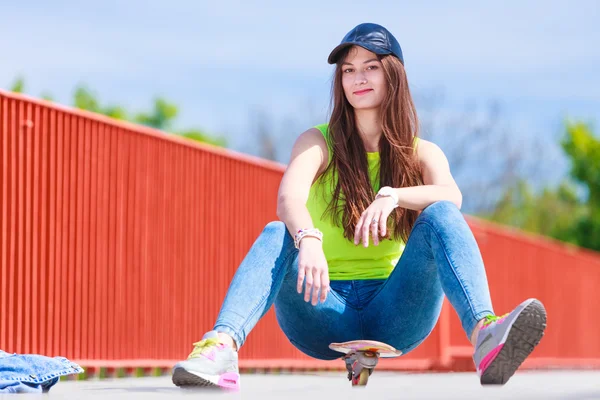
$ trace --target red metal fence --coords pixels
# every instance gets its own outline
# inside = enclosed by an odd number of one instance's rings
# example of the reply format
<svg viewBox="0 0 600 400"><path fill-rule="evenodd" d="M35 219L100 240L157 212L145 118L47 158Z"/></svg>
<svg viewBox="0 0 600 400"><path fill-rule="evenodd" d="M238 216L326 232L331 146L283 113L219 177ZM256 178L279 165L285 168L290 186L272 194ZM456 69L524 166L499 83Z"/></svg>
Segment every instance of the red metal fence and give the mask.
<svg viewBox="0 0 600 400"><path fill-rule="evenodd" d="M192 345L213 323L234 271L266 223L276 219L276 194L284 166L225 150L205 146L146 128L0 91L0 349L11 352L66 356L89 366L167 366L188 355ZM597 288L600 284L600 256L538 238L534 238L470 219L487 265L493 300L498 312L505 312L527 297L537 297L545 302L549 313L547 334L529 362L529 366L600 366L600 330ZM438 326L422 346L408 355L382 364L391 369L453 368L470 357L470 350L453 311L446 304ZM342 367L339 363L314 361L293 348L278 328L272 310L256 327L240 354L242 367L280 367L287 368Z"/></svg>

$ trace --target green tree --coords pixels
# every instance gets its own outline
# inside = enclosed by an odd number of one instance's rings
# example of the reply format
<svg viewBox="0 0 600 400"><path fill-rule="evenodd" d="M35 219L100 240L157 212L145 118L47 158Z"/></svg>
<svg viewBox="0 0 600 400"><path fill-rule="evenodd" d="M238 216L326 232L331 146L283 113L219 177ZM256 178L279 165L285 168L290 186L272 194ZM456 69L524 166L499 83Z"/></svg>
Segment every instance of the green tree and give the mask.
<svg viewBox="0 0 600 400"><path fill-rule="evenodd" d="M73 106L80 109L105 115L112 118L120 120L126 120L147 126L164 131L180 135L189 139L214 145L226 147L226 140L221 137L214 137L198 129L188 129L179 131L172 128L175 124L179 111L177 106L163 98L158 98L154 99L152 109L147 112L141 112L132 116L122 107L117 105L102 105L96 93L85 86L86 85L77 85L73 93ZM24 78L20 77L11 85L11 91L18 93L23 93L25 86ZM42 96L47 100L52 101L52 97L47 93Z"/></svg>
<svg viewBox="0 0 600 400"><path fill-rule="evenodd" d="M49 101L51 102L54 101L52 95L51 95L48 93L43 93L39 96L44 100Z"/></svg>
<svg viewBox="0 0 600 400"><path fill-rule="evenodd" d="M179 112L177 106L169 102L162 98L158 98L154 100L153 109L147 113L141 113L135 116L134 121L141 124L157 129L168 131L170 131L174 120L175 120Z"/></svg>
<svg viewBox="0 0 600 400"><path fill-rule="evenodd" d="M84 110L102 114L118 120L127 120L127 113L122 107L113 105L107 106L101 106L96 94L83 85L78 85L75 90L73 96L73 103L74 107Z"/></svg>
<svg viewBox="0 0 600 400"><path fill-rule="evenodd" d="M591 126L580 122L566 122L565 133L560 143L570 163L570 178L555 188L546 188L539 192L535 192L530 185L523 181L506 191L491 213L482 217L532 232L552 237L562 241L573 243L586 248L600 251L600 140L593 134Z"/></svg>
<svg viewBox="0 0 600 400"><path fill-rule="evenodd" d="M600 140L593 134L591 126L581 122L567 122L566 133L561 142L562 147L570 160L570 176L586 190L586 215L575 216L575 234L578 244L584 247L600 251Z"/></svg>
<svg viewBox="0 0 600 400"><path fill-rule="evenodd" d="M496 222L522 229L522 230L547 236L563 241L578 244L578 240L575 234L574 218L583 217L586 213L586 207L577 196L576 189L570 182L563 182L556 189L545 188L537 194L527 182L519 179L518 183L505 192L492 213L483 217Z"/></svg>
<svg viewBox="0 0 600 400"><path fill-rule="evenodd" d="M23 77L18 77L13 83L10 90L15 93L24 93L25 84L24 79Z"/></svg>
<svg viewBox="0 0 600 400"><path fill-rule="evenodd" d="M93 93L83 86L79 86L74 90L73 101L73 105L77 108L97 113L102 113L97 98Z"/></svg>
<svg viewBox="0 0 600 400"><path fill-rule="evenodd" d="M218 137L214 138L203 132L199 130L186 130L178 132L178 134L189 139L218 146L225 147L226 145L226 141L223 137Z"/></svg>

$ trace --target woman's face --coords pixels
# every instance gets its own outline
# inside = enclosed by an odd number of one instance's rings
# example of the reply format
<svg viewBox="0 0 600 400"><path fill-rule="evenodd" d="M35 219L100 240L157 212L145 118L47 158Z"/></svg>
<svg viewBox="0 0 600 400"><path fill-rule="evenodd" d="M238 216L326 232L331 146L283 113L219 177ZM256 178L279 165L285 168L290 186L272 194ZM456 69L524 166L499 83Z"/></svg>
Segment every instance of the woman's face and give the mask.
<svg viewBox="0 0 600 400"><path fill-rule="evenodd" d="M345 95L351 105L356 109L378 109L380 106L387 92L387 88L381 62L379 60L376 54L365 49L359 46L353 46L348 52L341 67L342 73L342 84Z"/></svg>

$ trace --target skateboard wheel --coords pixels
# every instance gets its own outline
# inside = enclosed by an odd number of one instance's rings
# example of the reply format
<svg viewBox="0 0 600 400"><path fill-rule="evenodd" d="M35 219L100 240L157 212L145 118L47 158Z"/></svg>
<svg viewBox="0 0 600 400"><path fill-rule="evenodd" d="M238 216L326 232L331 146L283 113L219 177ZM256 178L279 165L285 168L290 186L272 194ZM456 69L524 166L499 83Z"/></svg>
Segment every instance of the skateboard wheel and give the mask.
<svg viewBox="0 0 600 400"><path fill-rule="evenodd" d="M352 379L352 386L366 386L370 375L370 370L366 368L365 368L361 370L360 374Z"/></svg>

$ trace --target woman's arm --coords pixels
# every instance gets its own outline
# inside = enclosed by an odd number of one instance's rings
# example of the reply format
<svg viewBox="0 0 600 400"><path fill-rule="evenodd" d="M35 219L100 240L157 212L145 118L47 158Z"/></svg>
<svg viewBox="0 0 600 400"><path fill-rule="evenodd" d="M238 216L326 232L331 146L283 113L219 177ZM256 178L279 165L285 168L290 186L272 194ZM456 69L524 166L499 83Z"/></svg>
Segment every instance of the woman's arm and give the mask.
<svg viewBox="0 0 600 400"><path fill-rule="evenodd" d="M460 209L462 205L462 195L451 173L448 161L442 150L435 143L420 139L418 143L417 151L418 157L422 170L423 186L400 188L396 188L395 190L399 200L397 204L401 207L420 211L435 202L445 200L450 201L455 204Z"/></svg>
<svg viewBox="0 0 600 400"><path fill-rule="evenodd" d="M311 185L315 180L326 168L328 157L328 149L323 135L315 128L311 128L299 136L293 147L290 161L282 179L279 189L277 207L277 215L286 226L293 237L299 229L313 228L314 226L306 205ZM315 239L308 236L306 239Z"/></svg>
<svg viewBox="0 0 600 400"><path fill-rule="evenodd" d="M397 205L404 208L420 211L433 203L444 200L453 202L460 209L462 202L462 195L451 174L447 159L440 148L433 143L420 139L417 151L424 185L420 186L390 189L395 193L397 200ZM374 245L378 245L378 234L386 235L387 220L394 207L396 199L389 195L380 198L376 198L362 214L357 223L355 230L354 242L357 246L361 241L366 248L369 242L369 234L371 230Z"/></svg>
<svg viewBox="0 0 600 400"><path fill-rule="evenodd" d="M277 210L277 215L284 223L293 237L300 228L313 228L314 226L306 205L311 186L317 177L325 170L328 158L327 146L321 133L316 129L311 129L301 134L294 145L290 162L283 177L279 190ZM314 305L325 301L329 290L329 281L327 261L322 246L322 242L317 238L310 236L306 236L300 241L298 260L297 292L301 294L304 289L304 300Z"/></svg>

